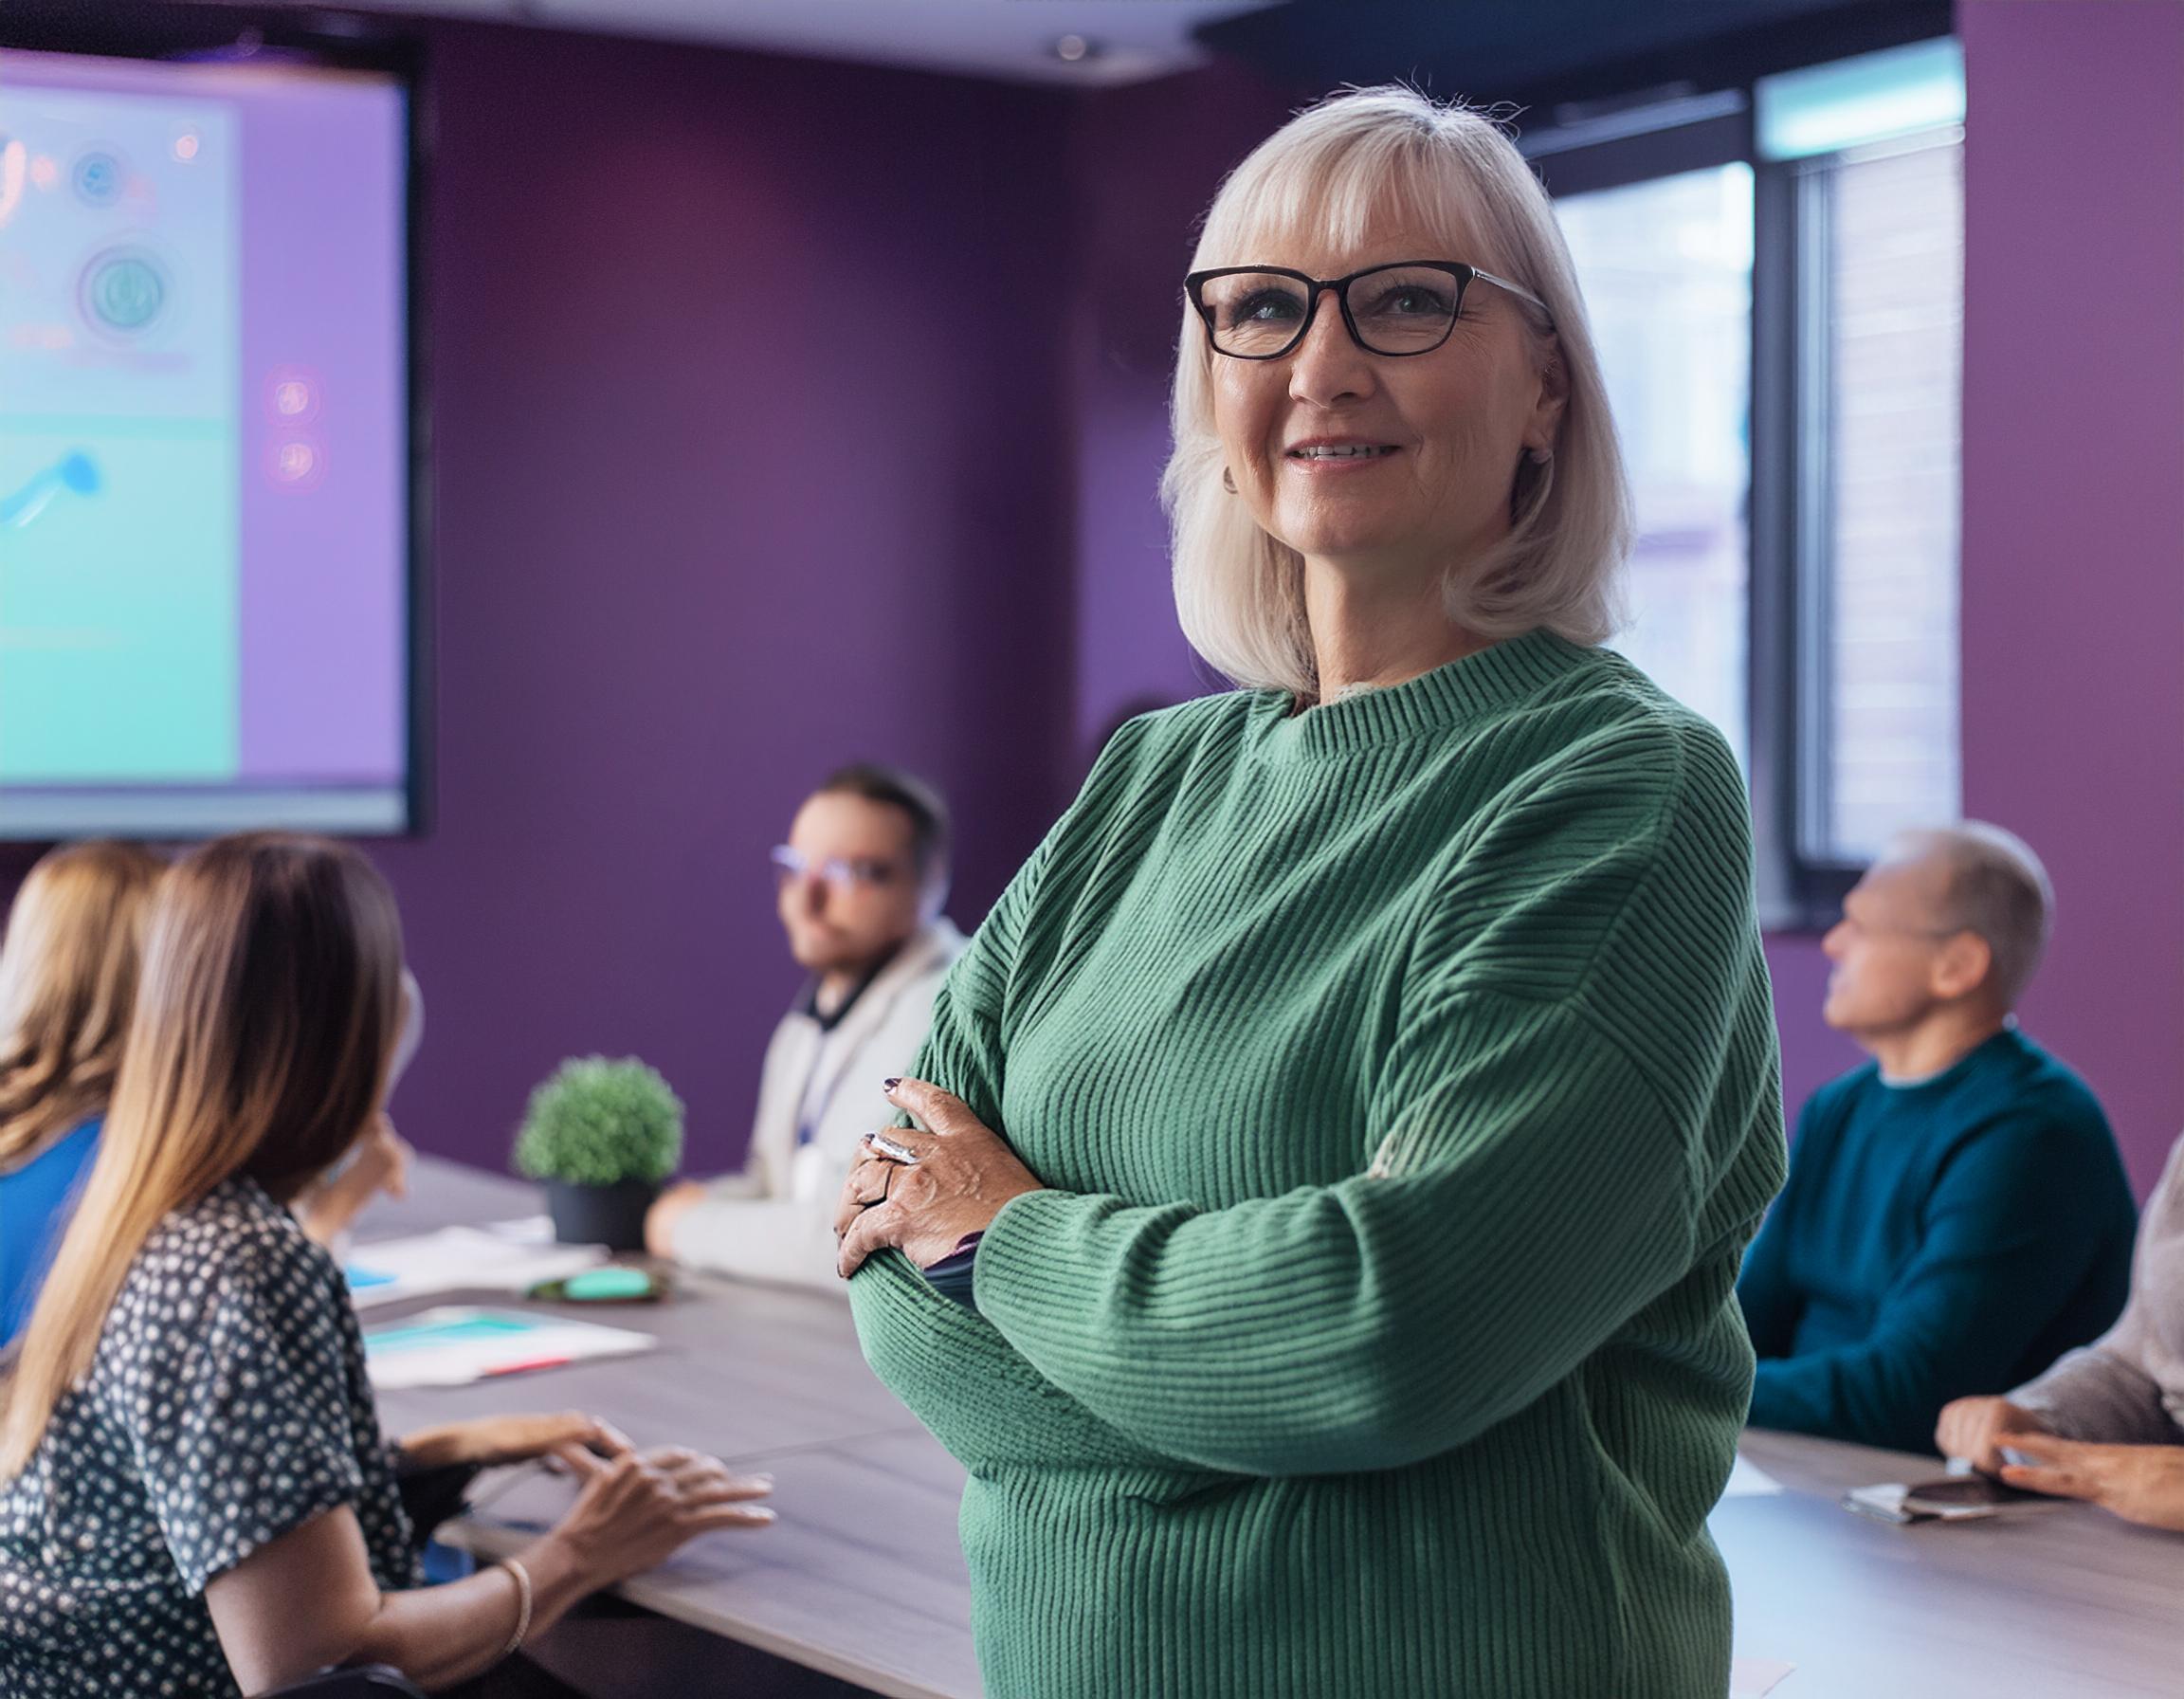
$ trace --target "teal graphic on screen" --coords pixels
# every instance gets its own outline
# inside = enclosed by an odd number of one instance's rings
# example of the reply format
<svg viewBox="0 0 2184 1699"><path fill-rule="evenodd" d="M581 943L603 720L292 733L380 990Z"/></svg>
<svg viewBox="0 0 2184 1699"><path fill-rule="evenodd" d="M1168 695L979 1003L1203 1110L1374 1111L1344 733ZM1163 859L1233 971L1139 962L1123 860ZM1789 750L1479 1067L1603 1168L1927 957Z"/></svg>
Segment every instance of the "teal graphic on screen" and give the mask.
<svg viewBox="0 0 2184 1699"><path fill-rule="evenodd" d="M0 783L212 784L233 779L240 765L239 245L237 124L223 102L149 93L118 97L14 83L0 109Z"/></svg>
<svg viewBox="0 0 2184 1699"><path fill-rule="evenodd" d="M41 841L108 832L181 838L261 827L379 833L412 825L411 568L408 90L399 76L283 60L148 61L0 47L0 839Z"/></svg>

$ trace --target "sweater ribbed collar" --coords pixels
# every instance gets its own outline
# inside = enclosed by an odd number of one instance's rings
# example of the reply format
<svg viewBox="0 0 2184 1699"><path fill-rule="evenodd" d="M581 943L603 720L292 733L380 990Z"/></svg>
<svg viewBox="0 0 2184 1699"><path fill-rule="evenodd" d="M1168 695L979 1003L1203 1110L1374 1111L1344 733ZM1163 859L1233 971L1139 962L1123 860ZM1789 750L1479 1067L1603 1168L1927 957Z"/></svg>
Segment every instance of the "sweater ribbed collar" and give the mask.
<svg viewBox="0 0 2184 1699"><path fill-rule="evenodd" d="M1338 758L1359 749L1447 732L1478 722L1559 680L1597 653L1541 629L1500 643L1407 681L1294 712L1294 699L1285 691L1259 691L1265 724L1263 749L1272 760L1308 762Z"/></svg>

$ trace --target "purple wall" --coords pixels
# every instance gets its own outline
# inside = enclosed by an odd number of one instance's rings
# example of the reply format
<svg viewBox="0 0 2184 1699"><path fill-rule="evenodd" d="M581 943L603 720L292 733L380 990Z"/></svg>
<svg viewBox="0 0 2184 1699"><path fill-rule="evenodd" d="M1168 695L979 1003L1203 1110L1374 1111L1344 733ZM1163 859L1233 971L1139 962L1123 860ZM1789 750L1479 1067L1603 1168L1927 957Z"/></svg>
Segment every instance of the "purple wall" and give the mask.
<svg viewBox="0 0 2184 1699"><path fill-rule="evenodd" d="M2025 1007L2026 1026L2083 1070L2105 1102L2142 1193L2184 1124L2184 7L2117 0L1972 0L1959 9L1968 80L1964 437L1963 723L1966 808L2021 831L2045 856L2060 891L2054 952Z"/></svg>
<svg viewBox="0 0 2184 1699"><path fill-rule="evenodd" d="M2141 1194L2184 1123L2184 201L2174 190L2184 145L2184 8L2108 0L1969 0L1962 9L1969 82L1962 620L1966 809L2021 831L2047 858L2061 893L2057 943L2023 1012L2027 1028L2084 1072L2108 1106ZM1184 265L1192 224L1225 170L1281 119L1283 100L1219 73L1104 98L1079 131L1101 334L1078 375L1078 737L1088 740L1130 697L1204 688L1175 632L1153 488L1165 455L1165 375L1176 324L1167 292ZM1818 1019L1828 967L1815 937L1769 938L1790 1110L1862 1053ZM2033 283L2027 258L2053 263L2047 283Z"/></svg>
<svg viewBox="0 0 2184 1699"><path fill-rule="evenodd" d="M1208 687L1175 630L1154 486L1166 451L1166 378L1193 220L1222 174L1293 102L1228 70L1091 97L595 38L451 26L432 30L430 294L436 411L439 823L428 840L383 846L433 1013L429 1038L395 1106L428 1149L497 1162L530 1085L567 1052L635 1050L663 1067L691 1105L692 1166L719 1167L742 1148L764 1037L793 984L772 918L762 856L811 778L851 753L905 760L942 781L964 813L956 915L973 923L1066 796L1096 733L1128 702ZM1966 806L2025 832L2052 866L2064 905L2054 957L2026 1007L2027 1026L2085 1072L2110 1107L2142 1191L2184 1120L2184 200L2159 190L2184 154L2184 9L2097 0L1969 0L1963 649ZM1770 939L1791 1107L1857 1055L1816 1018L1826 967L1811 938ZM1076 334L1057 338L1052 300L1028 283L1062 265L1082 281Z"/></svg>
<svg viewBox="0 0 2184 1699"><path fill-rule="evenodd" d="M717 1170L745 1147L764 1044L797 982L774 921L765 854L813 781L852 757L897 760L935 778L959 809L955 915L974 924L1074 788L1069 335L1047 282L1070 261L1069 95L958 79L555 32L431 24L421 122L433 143L423 253L433 414L436 820L428 838L371 846L396 888L430 1014L427 1041L393 1106L407 1134L430 1151L500 1164L530 1087L568 1053L638 1053L662 1068L690 1106L690 1167ZM0 845L0 897L11 895L33 852Z"/></svg>
<svg viewBox="0 0 2184 1699"><path fill-rule="evenodd" d="M1062 155L1066 110L1059 99L966 81L519 30L451 27L432 31L428 113L436 130L428 239L435 429L438 819L429 839L374 849L398 891L431 1017L426 1045L395 1105L406 1130L431 1150L498 1163L531 1086L569 1052L638 1053L661 1067L689 1105L692 1166L717 1169L744 1146L763 1045L796 982L774 919L765 855L810 783L853 755L902 761L935 777L966 813L955 911L974 922L1062 803L1068 771L1069 606L1062 357L1048 303L1012 283L1022 256L1052 252L1066 228L1053 175L1023 165Z"/></svg>
<svg viewBox="0 0 2184 1699"><path fill-rule="evenodd" d="M2042 853L2058 889L2058 927L2050 957L2021 1010L2026 1029L2083 1072L2105 1104L2142 1197L2184 1124L2184 8L2122 0L1967 0L1958 9L1967 81L1961 676L1965 812L2017 830ZM1793 1114L1811 1089L1859 1056L1817 1018L1827 969L1815 938L1777 936L1768 942L1784 1046L1785 1095Z"/></svg>
<svg viewBox="0 0 2184 1699"><path fill-rule="evenodd" d="M1077 630L1076 738L1087 760L1119 712L1148 702L1174 703L1222 685L1219 677L1195 657L1177 629L1169 584L1167 531L1156 489L1169 449L1168 395L1180 318L1181 283L1196 241L1197 223L1220 180L1299 103L1239 71L1224 67L1091 97L1078 110L1072 139L1083 272L1088 303L1075 362Z"/></svg>
<svg viewBox="0 0 2184 1699"><path fill-rule="evenodd" d="M2141 1196L2184 1125L2184 8L2120 0L1966 0L1958 9L1968 76L1961 633L1965 810L2022 832L2045 858L2058 889L2058 927L2050 957L2022 1009L2025 1028L2084 1073L2106 1105ZM1777 938L1769 945L1785 1042L1786 1096L1793 1107L1849 1053L1815 1018L1826 966L1812 939Z"/></svg>

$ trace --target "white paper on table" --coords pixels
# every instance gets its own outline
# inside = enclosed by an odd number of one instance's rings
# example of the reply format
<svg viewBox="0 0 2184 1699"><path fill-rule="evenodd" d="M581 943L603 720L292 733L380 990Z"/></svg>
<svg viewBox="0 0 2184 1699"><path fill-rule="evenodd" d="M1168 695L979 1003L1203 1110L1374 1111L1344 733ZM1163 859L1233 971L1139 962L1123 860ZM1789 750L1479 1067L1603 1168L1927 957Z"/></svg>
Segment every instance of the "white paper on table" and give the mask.
<svg viewBox="0 0 2184 1699"><path fill-rule="evenodd" d="M457 1226L430 1233L355 1247L346 1260L353 1302L360 1310L383 1304L464 1290L519 1294L542 1281L556 1280L599 1266L609 1255L602 1246L570 1246L514 1239L494 1229Z"/></svg>
<svg viewBox="0 0 2184 1699"><path fill-rule="evenodd" d="M1730 1699L1761 1699L1793 1671L1794 1665L1784 1661L1741 1657L1733 1658L1730 1687Z"/></svg>
<svg viewBox="0 0 2184 1699"><path fill-rule="evenodd" d="M374 1387L382 1391L422 1387L466 1385L500 1375L564 1365L580 1361L642 1353L658 1343L654 1336L632 1330L540 1315L452 1306L436 1307L365 1334L367 1366Z"/></svg>
<svg viewBox="0 0 2184 1699"><path fill-rule="evenodd" d="M544 1246L555 1242L551 1218L545 1214L482 1224L482 1231L511 1243Z"/></svg>
<svg viewBox="0 0 2184 1699"><path fill-rule="evenodd" d="M1723 1489L1723 1498L1780 1494L1784 1489L1780 1484L1738 1452L1735 1459L1731 1474Z"/></svg>

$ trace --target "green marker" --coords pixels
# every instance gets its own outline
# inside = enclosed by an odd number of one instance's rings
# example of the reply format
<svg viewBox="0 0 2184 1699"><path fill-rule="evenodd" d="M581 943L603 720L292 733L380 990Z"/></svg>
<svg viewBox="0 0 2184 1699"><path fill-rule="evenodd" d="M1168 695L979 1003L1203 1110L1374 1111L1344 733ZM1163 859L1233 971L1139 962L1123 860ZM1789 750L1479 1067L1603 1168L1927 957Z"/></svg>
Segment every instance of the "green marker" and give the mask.
<svg viewBox="0 0 2184 1699"><path fill-rule="evenodd" d="M607 1266L535 1286L525 1295L545 1302L583 1303L592 1302L655 1302L665 1295L666 1284L662 1277L642 1269L624 1266Z"/></svg>

